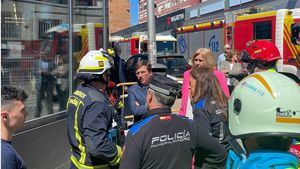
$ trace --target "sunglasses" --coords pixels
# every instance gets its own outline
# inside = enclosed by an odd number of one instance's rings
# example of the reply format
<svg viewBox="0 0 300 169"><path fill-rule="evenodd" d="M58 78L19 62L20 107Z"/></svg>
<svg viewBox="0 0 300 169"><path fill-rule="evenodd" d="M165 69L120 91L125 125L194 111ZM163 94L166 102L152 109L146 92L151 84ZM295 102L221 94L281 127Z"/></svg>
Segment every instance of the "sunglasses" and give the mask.
<svg viewBox="0 0 300 169"><path fill-rule="evenodd" d="M204 60L200 59L194 59L194 62L204 62Z"/></svg>

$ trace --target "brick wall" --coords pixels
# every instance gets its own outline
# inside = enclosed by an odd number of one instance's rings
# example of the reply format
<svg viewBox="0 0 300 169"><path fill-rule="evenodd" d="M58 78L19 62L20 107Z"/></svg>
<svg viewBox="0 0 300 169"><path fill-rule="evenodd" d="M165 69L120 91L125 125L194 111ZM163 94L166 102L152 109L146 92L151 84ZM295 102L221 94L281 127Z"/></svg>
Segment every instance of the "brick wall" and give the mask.
<svg viewBox="0 0 300 169"><path fill-rule="evenodd" d="M115 32L129 27L130 25L130 10L129 12L130 7L129 0L108 0L109 8L109 32L110 34Z"/></svg>

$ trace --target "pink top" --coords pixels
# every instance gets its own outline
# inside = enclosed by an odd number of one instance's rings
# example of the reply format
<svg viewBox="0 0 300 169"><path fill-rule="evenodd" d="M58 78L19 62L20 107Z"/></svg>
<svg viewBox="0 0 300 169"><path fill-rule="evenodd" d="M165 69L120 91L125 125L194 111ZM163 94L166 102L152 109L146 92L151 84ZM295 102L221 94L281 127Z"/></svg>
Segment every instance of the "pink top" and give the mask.
<svg viewBox="0 0 300 169"><path fill-rule="evenodd" d="M186 116L187 107L187 103L189 95L189 81L190 73L191 69L184 72L183 81L182 90L182 94L181 107L179 113L179 115ZM227 85L227 81L224 73L215 69L214 68L214 73L217 78L222 89L225 94L228 98L230 97L229 90Z"/></svg>

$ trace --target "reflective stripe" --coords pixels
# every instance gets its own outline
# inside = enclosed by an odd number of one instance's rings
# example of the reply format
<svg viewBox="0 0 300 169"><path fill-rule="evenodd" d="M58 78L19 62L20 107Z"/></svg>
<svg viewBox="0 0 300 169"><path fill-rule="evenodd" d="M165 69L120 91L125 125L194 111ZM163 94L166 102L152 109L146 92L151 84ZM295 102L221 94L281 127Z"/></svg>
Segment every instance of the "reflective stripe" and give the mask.
<svg viewBox="0 0 300 169"><path fill-rule="evenodd" d="M166 95L170 95L170 91L156 86L150 83L149 88L155 91Z"/></svg>
<svg viewBox="0 0 300 169"><path fill-rule="evenodd" d="M102 55L97 55L96 57L95 55L95 60L100 61L109 61L107 58Z"/></svg>
<svg viewBox="0 0 300 169"><path fill-rule="evenodd" d="M74 165L79 169L109 169L109 165L107 164L104 165L90 166L85 165L77 161L77 160L72 154L71 156L71 160Z"/></svg>
<svg viewBox="0 0 300 169"><path fill-rule="evenodd" d="M100 71L104 70L104 66L99 67L101 66L80 66L78 70L80 71L78 72L91 71Z"/></svg>
<svg viewBox="0 0 300 169"><path fill-rule="evenodd" d="M261 83L270 94L274 99L276 98L275 95L274 95L272 90L269 84L268 83L261 75L257 74L252 74L248 76L249 77L247 78L252 77L256 79L260 82L261 82Z"/></svg>
<svg viewBox="0 0 300 169"><path fill-rule="evenodd" d="M110 162L111 165L115 165L120 163L121 158L122 154L122 150L121 147L117 146L117 154L113 160L111 161Z"/></svg>
<svg viewBox="0 0 300 169"><path fill-rule="evenodd" d="M82 142L82 139L79 132L78 125L77 120L78 122L78 113L79 107L81 104L84 105L82 101L79 99L75 97L75 98L79 100L81 102L77 105L79 106L76 106L76 110L74 120L74 125L75 137L78 143L78 148L80 151L80 158L79 162L82 163L86 162L85 161L86 156L86 152L85 149L86 149Z"/></svg>
<svg viewBox="0 0 300 169"><path fill-rule="evenodd" d="M118 107L116 108L120 108L124 107L124 106L123 102L119 101L118 103Z"/></svg>
<svg viewBox="0 0 300 169"><path fill-rule="evenodd" d="M276 68L271 68L266 71L270 72L278 72L274 69Z"/></svg>

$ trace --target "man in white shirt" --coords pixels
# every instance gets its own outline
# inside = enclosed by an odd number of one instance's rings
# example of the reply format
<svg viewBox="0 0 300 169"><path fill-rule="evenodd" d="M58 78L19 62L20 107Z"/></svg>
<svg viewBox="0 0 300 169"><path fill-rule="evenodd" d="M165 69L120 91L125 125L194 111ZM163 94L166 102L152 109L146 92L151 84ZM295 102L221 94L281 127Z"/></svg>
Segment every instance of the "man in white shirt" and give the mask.
<svg viewBox="0 0 300 169"><path fill-rule="evenodd" d="M226 55L228 55L231 49L231 45L230 44L226 44L224 47L224 53L220 54L218 58L217 65L218 70L220 70L220 68L221 62L226 60Z"/></svg>

